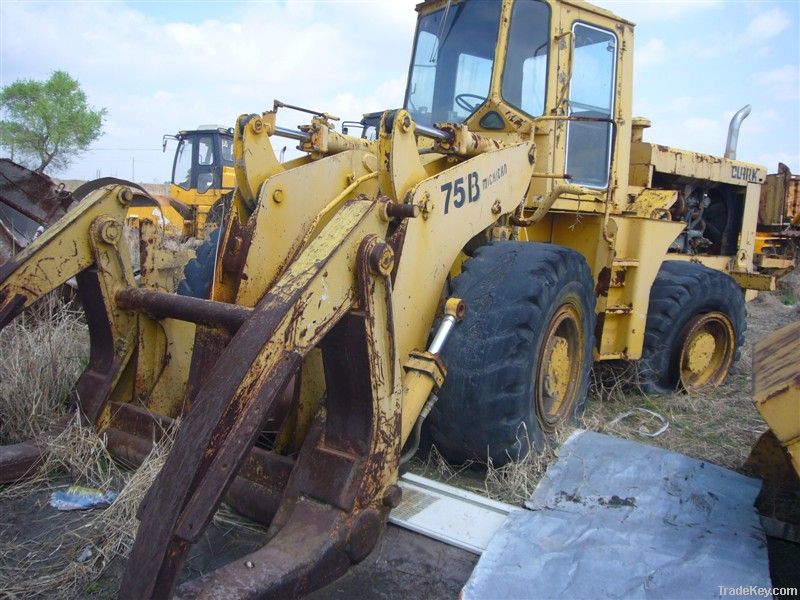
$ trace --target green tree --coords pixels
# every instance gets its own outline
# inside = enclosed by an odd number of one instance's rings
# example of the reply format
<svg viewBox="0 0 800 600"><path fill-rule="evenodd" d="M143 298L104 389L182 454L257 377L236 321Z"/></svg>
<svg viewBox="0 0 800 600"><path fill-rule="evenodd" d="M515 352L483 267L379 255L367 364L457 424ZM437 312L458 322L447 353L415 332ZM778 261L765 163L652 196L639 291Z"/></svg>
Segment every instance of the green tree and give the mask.
<svg viewBox="0 0 800 600"><path fill-rule="evenodd" d="M42 173L48 167L56 170L64 168L102 134L104 118L107 112L104 108L96 109L88 105L86 95L80 87L79 82L63 71L55 71L47 81L18 80L0 90L0 144L10 150L13 159L31 166L38 164L35 170Z"/></svg>

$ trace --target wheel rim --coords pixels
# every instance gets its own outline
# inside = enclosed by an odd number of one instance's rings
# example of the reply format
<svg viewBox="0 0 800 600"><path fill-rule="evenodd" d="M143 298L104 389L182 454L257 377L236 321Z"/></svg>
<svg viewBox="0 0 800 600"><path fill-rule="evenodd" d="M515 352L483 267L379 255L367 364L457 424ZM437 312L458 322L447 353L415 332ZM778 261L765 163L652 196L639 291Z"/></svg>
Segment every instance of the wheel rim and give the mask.
<svg viewBox="0 0 800 600"><path fill-rule="evenodd" d="M679 375L682 386L688 391L720 385L725 378L733 362L735 351L735 333L731 322L727 316L719 312L711 312L695 316L685 327L681 349L679 367Z"/></svg>
<svg viewBox="0 0 800 600"><path fill-rule="evenodd" d="M582 320L579 308L571 304L565 304L556 311L545 332L535 374L536 390L535 404L537 416L543 429L550 432L571 412L576 400L579 388L581 369L584 360L583 351L584 333L581 326Z"/></svg>

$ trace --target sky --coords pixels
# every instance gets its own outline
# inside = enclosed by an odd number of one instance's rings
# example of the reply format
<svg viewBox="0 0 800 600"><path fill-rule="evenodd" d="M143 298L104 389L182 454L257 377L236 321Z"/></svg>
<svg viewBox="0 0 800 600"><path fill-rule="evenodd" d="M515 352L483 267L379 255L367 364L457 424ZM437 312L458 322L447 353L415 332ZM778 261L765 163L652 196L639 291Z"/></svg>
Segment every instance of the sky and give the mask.
<svg viewBox="0 0 800 600"><path fill-rule="evenodd" d="M415 24L414 0L294 0L238 2L168 1L0 1L0 87L19 79L46 79L55 70L64 70L79 80L92 106L108 109L104 133L87 152L63 171L50 173L62 178L87 179L108 175L145 182L161 182L170 179L174 144L162 153L162 135L207 124L234 125L237 115L271 110L273 98L358 121L362 113L398 107L402 104ZM739 136L738 159L764 164L773 173L779 161L800 173L800 0L778 1L722 0L603 0L596 3L636 23L634 58L634 115L648 117L654 125L645 132L645 140L722 156L730 117L746 103L753 106ZM308 121L302 114L280 111L278 124L289 128Z"/></svg>

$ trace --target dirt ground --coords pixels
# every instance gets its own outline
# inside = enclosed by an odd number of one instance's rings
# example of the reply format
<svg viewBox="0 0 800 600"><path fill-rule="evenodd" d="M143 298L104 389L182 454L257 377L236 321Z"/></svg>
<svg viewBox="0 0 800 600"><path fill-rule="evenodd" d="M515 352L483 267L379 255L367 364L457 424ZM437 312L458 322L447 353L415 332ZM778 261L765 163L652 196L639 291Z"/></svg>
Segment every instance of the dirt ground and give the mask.
<svg viewBox="0 0 800 600"><path fill-rule="evenodd" d="M595 369L595 380L588 407L580 426L657 445L739 470L753 444L766 427L751 403L752 366L751 357L753 342L789 322L800 320L800 273L794 273L783 280L776 293L762 294L748 305L748 328L741 358L726 383L712 393L656 397L643 395L631 386L624 373L605 366ZM82 577L76 559L86 544L82 532L96 512L62 513L46 505L50 489L73 481L62 479L48 482L48 489L32 490L28 495L4 497L0 487L0 598L115 598L124 565L124 559L112 559L100 578ZM440 598L455 597L477 558L390 526L376 551L346 577L312 596L316 598ZM414 471L518 504L533 488L557 449L553 447L542 455L509 470L464 468L448 465L435 456L415 462ZM228 516L215 522L192 550L182 578L190 579L258 548L266 540L265 530L241 518ZM796 583L800 545L771 542L770 553L776 581ZM655 430L655 421L633 417L612 427L608 424L616 417L635 408L647 408L666 418L670 427L656 438L642 438L639 429ZM77 568L73 586L47 585L54 570L49 565L64 564L64 558L73 567ZM31 579L38 576L38 593L22 585L15 588L6 583Z"/></svg>

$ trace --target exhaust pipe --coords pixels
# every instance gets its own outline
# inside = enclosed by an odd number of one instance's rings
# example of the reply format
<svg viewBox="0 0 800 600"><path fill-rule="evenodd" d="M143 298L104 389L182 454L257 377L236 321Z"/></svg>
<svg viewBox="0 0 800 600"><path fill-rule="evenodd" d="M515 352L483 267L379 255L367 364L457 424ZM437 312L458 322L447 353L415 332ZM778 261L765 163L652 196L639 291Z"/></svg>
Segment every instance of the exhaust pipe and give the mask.
<svg viewBox="0 0 800 600"><path fill-rule="evenodd" d="M738 141L739 130L743 121L751 112L751 106L748 104L735 113L730 122L725 153L725 158L735 160Z"/></svg>

